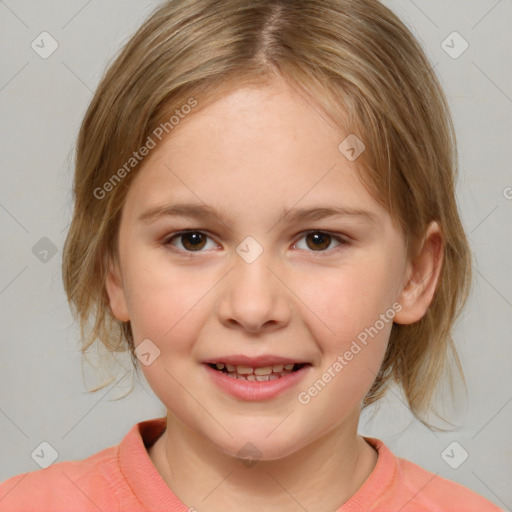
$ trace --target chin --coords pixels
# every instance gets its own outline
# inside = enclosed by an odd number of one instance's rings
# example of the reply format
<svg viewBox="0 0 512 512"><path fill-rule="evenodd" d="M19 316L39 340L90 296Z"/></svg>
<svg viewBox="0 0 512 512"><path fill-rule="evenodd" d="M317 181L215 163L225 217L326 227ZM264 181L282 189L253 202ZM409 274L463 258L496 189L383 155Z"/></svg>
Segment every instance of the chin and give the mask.
<svg viewBox="0 0 512 512"><path fill-rule="evenodd" d="M264 423L256 428L255 421L248 418L249 421L244 424L231 425L226 427L229 432L233 433L233 437L229 437L225 436L221 439L213 439L209 436L210 442L220 451L229 456L247 461L247 464L250 468L250 461L270 461L282 459L293 454L305 446L308 443L305 437L301 440L300 433L290 431L290 426L279 425L279 421L272 420Z"/></svg>
<svg viewBox="0 0 512 512"><path fill-rule="evenodd" d="M295 453L299 448L296 443L288 446L269 441L263 437L262 439L256 439L250 440L242 439L238 441L236 440L228 446L218 446L219 450L228 455L234 458L239 459L249 467L259 462L280 460Z"/></svg>

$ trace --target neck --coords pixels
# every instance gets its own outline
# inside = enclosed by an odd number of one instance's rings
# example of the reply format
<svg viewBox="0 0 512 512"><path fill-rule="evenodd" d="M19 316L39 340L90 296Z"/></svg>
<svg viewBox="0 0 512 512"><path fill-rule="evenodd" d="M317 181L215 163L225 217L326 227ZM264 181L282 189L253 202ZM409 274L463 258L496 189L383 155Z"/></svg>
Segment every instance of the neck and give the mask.
<svg viewBox="0 0 512 512"><path fill-rule="evenodd" d="M249 512L271 510L289 511L314 510L319 512L336 510L358 490L374 469L377 459L377 452L357 434L357 421L347 421L294 453L279 460L244 462L222 452L208 441L186 427L173 416L168 413L166 430L149 450L150 457L163 479L181 501L190 507L209 512L243 510Z"/></svg>

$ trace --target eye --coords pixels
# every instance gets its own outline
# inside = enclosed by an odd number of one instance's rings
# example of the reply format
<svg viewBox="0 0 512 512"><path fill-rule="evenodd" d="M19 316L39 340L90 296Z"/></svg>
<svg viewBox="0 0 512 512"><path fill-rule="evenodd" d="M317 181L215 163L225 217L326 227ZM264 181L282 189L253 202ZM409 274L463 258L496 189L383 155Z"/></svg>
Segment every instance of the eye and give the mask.
<svg viewBox="0 0 512 512"><path fill-rule="evenodd" d="M177 244L174 242L180 243L184 250L183 252L200 252L207 244L207 240L211 237L209 237L204 233L200 231L195 231L192 230L188 231L184 231L176 233L172 235L164 241L164 245L168 246L169 244L176 248Z"/></svg>
<svg viewBox="0 0 512 512"><path fill-rule="evenodd" d="M184 252L188 253L195 252L202 252L202 249L208 249L215 248L216 245L210 237L204 232L195 230L186 230L172 234L163 241L164 246L172 246L177 248L179 252ZM305 239L306 243L306 247L298 247L299 241L294 246L301 250L306 250L310 252L326 252L332 249L336 249L341 246L348 245L349 242L343 238L323 231L311 231L304 234L299 240ZM212 240L213 246L208 247L208 240ZM333 243L339 244L332 247Z"/></svg>
<svg viewBox="0 0 512 512"><path fill-rule="evenodd" d="M337 242L339 244L333 248L335 249L348 243L346 240L338 236L332 235L326 232L320 231L311 231L304 234L300 240L305 239L307 248L305 248L307 251L309 249L314 252L326 252L334 247L329 248L333 242ZM300 249L305 249L303 247L297 247Z"/></svg>

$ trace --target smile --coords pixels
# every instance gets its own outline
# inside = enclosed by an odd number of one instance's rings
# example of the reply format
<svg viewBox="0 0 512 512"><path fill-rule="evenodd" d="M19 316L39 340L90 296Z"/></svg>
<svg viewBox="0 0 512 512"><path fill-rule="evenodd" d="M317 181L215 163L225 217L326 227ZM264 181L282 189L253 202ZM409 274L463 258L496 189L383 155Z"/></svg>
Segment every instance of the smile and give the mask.
<svg viewBox="0 0 512 512"><path fill-rule="evenodd" d="M301 363L278 364L270 365L259 367L252 367L244 365L234 365L227 363L218 363L214 364L212 363L208 365L214 369L222 372L231 378L255 382L262 382L279 379L302 368L305 365Z"/></svg>
<svg viewBox="0 0 512 512"><path fill-rule="evenodd" d="M281 363L271 364L267 363L263 366L250 366L246 365L216 362L209 362L202 365L215 387L223 393L245 401L261 401L273 399L298 386L312 367L310 363Z"/></svg>

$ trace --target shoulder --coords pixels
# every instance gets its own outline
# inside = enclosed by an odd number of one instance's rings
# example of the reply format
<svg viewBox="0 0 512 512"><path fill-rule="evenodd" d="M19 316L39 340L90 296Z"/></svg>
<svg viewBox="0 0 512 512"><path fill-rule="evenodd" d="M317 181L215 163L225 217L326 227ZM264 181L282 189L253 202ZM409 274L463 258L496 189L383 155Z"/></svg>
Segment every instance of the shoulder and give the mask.
<svg viewBox="0 0 512 512"><path fill-rule="evenodd" d="M414 463L394 455L381 440L368 437L363 437L378 453L377 463L373 471L360 489L342 508L343 512L364 511L380 512L393 510L407 512L501 512L500 508L488 500L460 484L454 482L426 470Z"/></svg>
<svg viewBox="0 0 512 512"><path fill-rule="evenodd" d="M165 429L165 418L158 418L137 423L133 426L118 445L109 447L83 460L57 462L47 468L14 476L0 484L0 512L21 512L50 511L81 512L102 510L112 512L123 510L159 510L163 507L152 507L156 494L163 496L159 501L165 503L169 489L160 477L149 458L146 449ZM145 506L141 500L141 496L150 506Z"/></svg>
<svg viewBox="0 0 512 512"><path fill-rule="evenodd" d="M416 511L414 512L424 511L463 512L500 512L500 508L479 494L460 484L445 478L436 473L429 472L415 463L396 456L396 484L403 487L406 501L401 512Z"/></svg>
<svg viewBox="0 0 512 512"><path fill-rule="evenodd" d="M96 511L105 504L109 505L109 510L116 510L116 495L122 480L117 463L118 446L114 446L105 449L83 460L58 462L53 464L47 468L17 475L6 480L0 484L0 510L4 512L46 510L86 511L91 510ZM109 497L106 503L105 496Z"/></svg>

